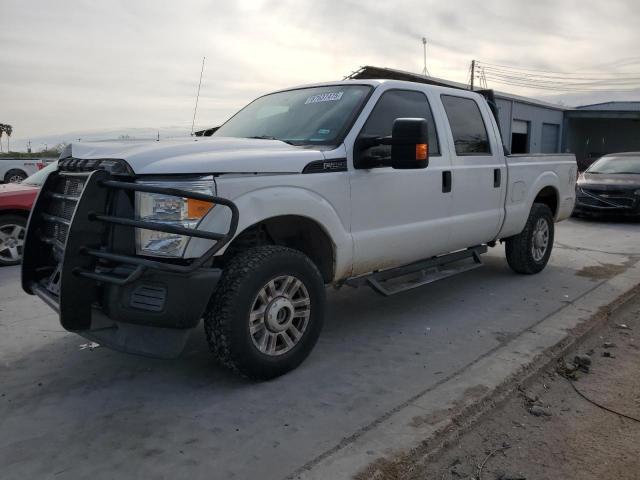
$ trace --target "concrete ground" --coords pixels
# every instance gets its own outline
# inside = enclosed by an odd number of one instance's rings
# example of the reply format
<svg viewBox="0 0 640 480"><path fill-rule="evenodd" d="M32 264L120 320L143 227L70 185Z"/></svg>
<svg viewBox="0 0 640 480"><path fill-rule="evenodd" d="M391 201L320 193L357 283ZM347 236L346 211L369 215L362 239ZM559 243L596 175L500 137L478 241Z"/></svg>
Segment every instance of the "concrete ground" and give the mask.
<svg viewBox="0 0 640 480"><path fill-rule="evenodd" d="M131 356L100 348L93 350L80 347L88 341L61 329L54 314L41 301L20 292L18 268L0 268L0 469L3 478L183 478L248 478L277 479L292 475L352 441L417 395L461 372L570 303L577 305L601 284L633 267L640 259L640 225L614 224L571 220L558 225L555 249L547 269L537 276L518 276L508 270L502 248L493 249L485 258L486 267L390 298L381 297L369 290L347 288L330 293L326 325L315 351L299 369L272 382L256 384L237 378L214 363L201 330L196 330L183 357L169 362Z"/></svg>
<svg viewBox="0 0 640 480"><path fill-rule="evenodd" d="M569 372L564 368L548 368L515 391L505 402L491 411L468 431L427 460L404 465L378 476L377 480L420 480L429 479L452 480L543 480L552 479L575 480L637 480L640 475L640 458L637 453L640 442L640 377L637 373L640 360L640 295L636 295L612 315L606 325L593 331L565 356L563 365L569 363ZM588 370L571 371L577 354L589 361ZM562 376L568 374L572 383Z"/></svg>

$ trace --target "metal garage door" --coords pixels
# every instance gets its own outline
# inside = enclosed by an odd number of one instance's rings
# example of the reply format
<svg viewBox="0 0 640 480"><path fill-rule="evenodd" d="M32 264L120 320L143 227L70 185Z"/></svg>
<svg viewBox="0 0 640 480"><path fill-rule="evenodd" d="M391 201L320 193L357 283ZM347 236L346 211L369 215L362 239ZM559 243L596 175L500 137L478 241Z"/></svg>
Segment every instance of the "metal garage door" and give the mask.
<svg viewBox="0 0 640 480"><path fill-rule="evenodd" d="M543 123L542 128L541 149L542 153L558 153L559 128L559 124L553 124Z"/></svg>

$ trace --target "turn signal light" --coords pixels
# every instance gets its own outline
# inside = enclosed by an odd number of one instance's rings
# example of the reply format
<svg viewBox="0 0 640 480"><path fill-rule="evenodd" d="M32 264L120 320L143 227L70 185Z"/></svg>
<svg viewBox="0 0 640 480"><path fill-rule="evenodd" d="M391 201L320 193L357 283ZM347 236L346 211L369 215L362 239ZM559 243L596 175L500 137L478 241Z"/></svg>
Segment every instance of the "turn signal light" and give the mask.
<svg viewBox="0 0 640 480"><path fill-rule="evenodd" d="M213 204L205 201L194 199L187 199L188 218L201 218L212 208Z"/></svg>
<svg viewBox="0 0 640 480"><path fill-rule="evenodd" d="M428 154L428 144L416 144L416 152L415 159L418 160L427 160Z"/></svg>

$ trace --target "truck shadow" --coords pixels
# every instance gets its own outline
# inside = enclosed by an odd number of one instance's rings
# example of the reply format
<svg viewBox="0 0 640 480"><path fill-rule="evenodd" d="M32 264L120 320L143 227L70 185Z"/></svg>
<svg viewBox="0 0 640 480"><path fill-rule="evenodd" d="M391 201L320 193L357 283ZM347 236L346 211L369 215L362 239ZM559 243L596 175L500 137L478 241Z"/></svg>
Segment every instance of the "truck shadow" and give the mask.
<svg viewBox="0 0 640 480"><path fill-rule="evenodd" d="M407 342L415 343L416 336L423 337L426 345L431 344L430 331L448 332L454 326L475 325L487 317L496 308L508 311L512 308L513 299L500 294L506 284L512 283L514 276L502 258L487 255L485 259L486 267L390 297L384 297L365 287L328 290L328 309L323 331L317 346L308 359L295 372L265 384L296 382L295 377L311 375L315 372L338 368L344 373L357 374L358 369L366 367L368 361L379 362L381 355L398 353ZM54 340L22 357L14 359L9 366L14 371L33 370L52 381L48 383L57 390L92 389L106 388L115 383L128 383L136 390L156 388L158 383L167 387L217 390L222 391L254 386L255 382L240 377L217 364L208 347L202 326L200 324L193 332L182 355L176 359L166 360L142 357L100 348L93 350L80 348L89 341L74 334L61 330ZM523 294L535 297L527 290L539 283L534 277L517 276ZM562 269L550 265L543 275L563 276ZM422 348L419 341L413 348ZM52 314L51 322L57 321ZM420 353L428 355L428 350Z"/></svg>

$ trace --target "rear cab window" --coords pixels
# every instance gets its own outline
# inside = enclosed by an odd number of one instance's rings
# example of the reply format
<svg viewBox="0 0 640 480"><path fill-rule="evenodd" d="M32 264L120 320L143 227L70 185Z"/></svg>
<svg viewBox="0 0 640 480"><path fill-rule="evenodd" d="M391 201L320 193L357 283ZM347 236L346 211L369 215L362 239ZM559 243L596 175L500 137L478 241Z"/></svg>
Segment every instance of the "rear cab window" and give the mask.
<svg viewBox="0 0 640 480"><path fill-rule="evenodd" d="M470 98L448 95L441 95L441 100L448 119L452 135L456 153L459 156L467 156L478 155L487 156L491 155L491 146L485 123L479 107L476 101Z"/></svg>

